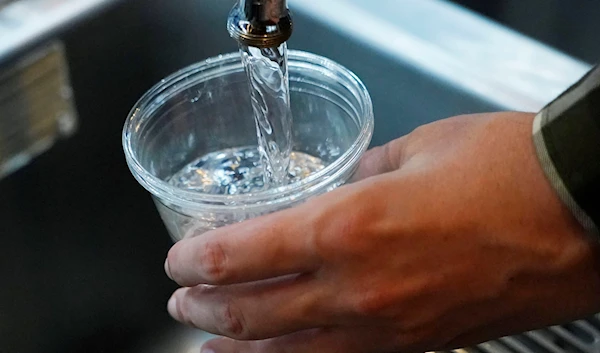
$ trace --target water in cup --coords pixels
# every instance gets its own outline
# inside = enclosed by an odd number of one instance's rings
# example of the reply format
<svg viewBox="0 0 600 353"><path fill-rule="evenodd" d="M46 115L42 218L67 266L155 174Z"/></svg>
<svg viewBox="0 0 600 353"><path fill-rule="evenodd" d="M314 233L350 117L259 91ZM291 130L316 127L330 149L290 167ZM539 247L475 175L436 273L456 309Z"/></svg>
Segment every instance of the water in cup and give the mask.
<svg viewBox="0 0 600 353"><path fill-rule="evenodd" d="M270 187L264 180L263 158L257 146L250 146L238 148L232 148L208 154L188 164L181 170L169 178L168 182L173 186L187 190L210 194L219 194L223 195L244 194L263 191ZM291 152L288 158L289 164L284 178L290 182L296 182L324 168L325 164L321 159L299 152Z"/></svg>

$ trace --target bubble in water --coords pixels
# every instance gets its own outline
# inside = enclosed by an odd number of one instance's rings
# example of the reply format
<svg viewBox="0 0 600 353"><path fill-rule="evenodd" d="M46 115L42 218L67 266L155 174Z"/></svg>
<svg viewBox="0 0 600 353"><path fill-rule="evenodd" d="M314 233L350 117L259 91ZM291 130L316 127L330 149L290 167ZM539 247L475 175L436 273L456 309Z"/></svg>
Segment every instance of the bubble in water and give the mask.
<svg viewBox="0 0 600 353"><path fill-rule="evenodd" d="M245 147L228 149L208 154L190 163L166 180L172 185L179 188L202 193L229 195L264 191L271 186L264 183L261 155L257 146ZM291 152L286 178L290 182L297 182L324 168L325 164L321 159L299 152Z"/></svg>

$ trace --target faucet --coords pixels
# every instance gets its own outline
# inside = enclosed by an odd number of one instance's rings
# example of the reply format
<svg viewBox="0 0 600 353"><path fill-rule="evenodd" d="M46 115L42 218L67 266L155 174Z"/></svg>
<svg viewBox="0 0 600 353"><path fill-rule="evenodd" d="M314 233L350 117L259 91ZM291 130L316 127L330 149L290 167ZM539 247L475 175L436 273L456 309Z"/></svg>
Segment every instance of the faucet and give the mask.
<svg viewBox="0 0 600 353"><path fill-rule="evenodd" d="M260 48L275 48L286 42L291 36L293 27L292 20L287 5L287 0L239 0L230 13L227 26L230 34L241 45Z"/></svg>

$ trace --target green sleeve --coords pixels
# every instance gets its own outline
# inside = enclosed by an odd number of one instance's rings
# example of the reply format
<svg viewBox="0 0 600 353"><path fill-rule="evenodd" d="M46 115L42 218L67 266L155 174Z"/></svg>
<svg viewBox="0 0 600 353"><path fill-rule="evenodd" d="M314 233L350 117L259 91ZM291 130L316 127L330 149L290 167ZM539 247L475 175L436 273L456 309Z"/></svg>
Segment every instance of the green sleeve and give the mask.
<svg viewBox="0 0 600 353"><path fill-rule="evenodd" d="M600 67L596 66L579 81L539 112L534 121L533 138L539 160L546 175L559 196L586 230L597 235L600 222Z"/></svg>

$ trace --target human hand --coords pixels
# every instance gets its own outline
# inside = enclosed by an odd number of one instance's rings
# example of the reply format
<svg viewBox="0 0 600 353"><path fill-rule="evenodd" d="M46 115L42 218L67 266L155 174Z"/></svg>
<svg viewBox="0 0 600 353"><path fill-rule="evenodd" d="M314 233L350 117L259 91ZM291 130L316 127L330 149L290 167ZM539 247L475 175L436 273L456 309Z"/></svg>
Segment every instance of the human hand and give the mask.
<svg viewBox="0 0 600 353"><path fill-rule="evenodd" d="M600 310L599 246L586 234L558 199L539 166L531 138L532 114L501 113L456 117L426 125L408 135L367 152L356 175L359 180L294 208L209 232L197 237L180 241L171 248L165 266L168 275L185 288L177 290L168 304L169 313L177 320L225 337L208 342L203 349L219 353L254 352L321 353L410 352L455 348L522 331L576 319Z"/></svg>

